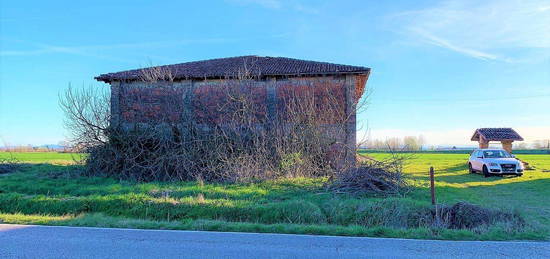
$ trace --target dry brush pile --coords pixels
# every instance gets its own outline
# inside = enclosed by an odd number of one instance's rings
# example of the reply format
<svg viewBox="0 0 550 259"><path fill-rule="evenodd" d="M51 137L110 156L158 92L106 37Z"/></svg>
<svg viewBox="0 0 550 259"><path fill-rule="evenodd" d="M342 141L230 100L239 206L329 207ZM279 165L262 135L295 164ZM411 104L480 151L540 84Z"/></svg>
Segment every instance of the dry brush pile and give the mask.
<svg viewBox="0 0 550 259"><path fill-rule="evenodd" d="M326 188L337 193L349 193L359 195L365 194L386 195L391 195L405 192L409 189L405 178L402 173L404 164L410 155L404 155L393 152L390 157L383 160L367 159L362 159L359 166L351 168L334 175ZM365 157L358 153L358 158Z"/></svg>
<svg viewBox="0 0 550 259"><path fill-rule="evenodd" d="M519 229L524 228L526 224L525 220L519 213L487 208L465 202L459 202L449 206L443 206L440 208L436 208L438 213L433 212L434 217L436 217L433 224L440 227L452 229L475 229L481 226L487 226L499 223L504 223L511 227Z"/></svg>

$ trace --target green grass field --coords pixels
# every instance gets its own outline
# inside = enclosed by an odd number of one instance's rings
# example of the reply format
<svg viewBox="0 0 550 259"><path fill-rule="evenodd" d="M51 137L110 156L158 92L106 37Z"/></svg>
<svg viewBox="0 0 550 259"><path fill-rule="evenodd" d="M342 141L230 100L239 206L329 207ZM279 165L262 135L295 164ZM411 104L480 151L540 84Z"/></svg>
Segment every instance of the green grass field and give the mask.
<svg viewBox="0 0 550 259"><path fill-rule="evenodd" d="M76 159L80 159L81 154L69 153L43 152L18 152L16 153L0 152L0 159L7 158L14 158L27 163L44 163L61 164L65 164L72 163Z"/></svg>
<svg viewBox="0 0 550 259"><path fill-rule="evenodd" d="M71 154L47 153L15 153L14 157L30 164L18 172L0 176L0 221L7 223L171 229L265 232L387 237L474 240L550 239L550 171L550 155L518 155L519 158L531 163L537 170L526 171L524 177L486 177L468 174L465 163L468 156L464 154L414 154L405 169L413 188L410 192L402 196L386 198L374 197L354 197L329 193L322 187L326 179L289 179L250 184L200 184L193 182L159 183L135 183L95 177L91 178L74 176ZM527 221L528 227L521 231L511 229L507 226L496 225L482 229L464 230L442 229L418 225L417 213L431 208L428 184L428 170L431 165L436 169L436 194L439 203L450 204L460 201L465 201L487 207L519 212ZM382 158L389 155L381 153L368 154L375 158ZM7 153L0 153L0 159L11 155Z"/></svg>

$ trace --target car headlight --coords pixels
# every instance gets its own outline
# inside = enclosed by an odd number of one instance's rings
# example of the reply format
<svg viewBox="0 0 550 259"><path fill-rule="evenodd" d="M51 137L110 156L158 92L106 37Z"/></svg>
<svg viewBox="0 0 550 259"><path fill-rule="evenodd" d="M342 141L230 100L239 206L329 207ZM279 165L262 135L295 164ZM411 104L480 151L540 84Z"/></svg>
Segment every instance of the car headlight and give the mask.
<svg viewBox="0 0 550 259"><path fill-rule="evenodd" d="M492 166L495 167L500 165L497 163L489 163L489 166Z"/></svg>
<svg viewBox="0 0 550 259"><path fill-rule="evenodd" d="M524 169L524 167L523 163L519 162L521 163L518 163L518 168L523 169Z"/></svg>

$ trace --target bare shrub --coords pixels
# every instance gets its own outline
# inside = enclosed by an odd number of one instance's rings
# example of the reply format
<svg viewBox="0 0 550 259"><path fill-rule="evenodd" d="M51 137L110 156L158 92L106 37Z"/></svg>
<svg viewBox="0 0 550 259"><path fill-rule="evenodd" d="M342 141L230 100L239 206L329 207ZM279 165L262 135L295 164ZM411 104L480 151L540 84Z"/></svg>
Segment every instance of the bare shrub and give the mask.
<svg viewBox="0 0 550 259"><path fill-rule="evenodd" d="M312 177L332 175L334 171L325 155L331 143L320 129L312 125L292 125L285 123L259 124L257 114L246 111L254 108L244 97L232 95L230 104L222 105L230 119L222 124L203 125L194 123L183 118L176 123L165 122L154 125L136 124L130 129L112 128L108 130L109 141L102 145L90 147L87 159L87 171L91 176L99 174L140 181L195 180L237 182L262 180L283 177Z"/></svg>
<svg viewBox="0 0 550 259"><path fill-rule="evenodd" d="M105 92L94 90L74 90L71 86L61 98L61 105L67 116L66 126L72 134L73 143L89 154L85 159L85 173L89 175L101 175L140 181L168 181L191 180L237 182L254 181L286 177L313 177L328 176L334 178L337 172L349 172L365 169L350 169L355 164L340 162L355 156L355 148L346 145L344 137L350 120L355 120L354 112L359 106L347 107L342 85L331 85L322 80L285 88L279 88L276 118L268 117L267 92L258 87L257 80L247 72L255 68L251 63L246 70L224 83L211 88L207 86L193 89L175 88L169 83L174 80L173 73L162 66L143 70L139 80L150 86L144 89L166 93L159 108L147 101L142 113L132 117L139 119L131 123L110 123L109 98ZM372 164L376 168L392 165L387 163ZM192 112L185 109L183 103L193 106ZM381 179L377 170L371 172ZM194 95L194 99L184 99ZM379 187L390 192L387 187Z"/></svg>

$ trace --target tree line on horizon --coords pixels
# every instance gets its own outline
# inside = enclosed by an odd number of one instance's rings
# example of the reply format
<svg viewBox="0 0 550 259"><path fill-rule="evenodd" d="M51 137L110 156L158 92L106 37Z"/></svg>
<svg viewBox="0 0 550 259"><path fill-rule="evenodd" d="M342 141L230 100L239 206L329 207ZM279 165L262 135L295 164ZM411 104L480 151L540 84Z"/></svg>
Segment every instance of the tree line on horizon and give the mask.
<svg viewBox="0 0 550 259"><path fill-rule="evenodd" d="M434 150L438 149L436 145L428 145L428 140L422 135L417 136L392 137L384 139L369 139L360 143L359 147L363 149L382 150L396 150L411 151ZM542 139L528 142L515 142L513 148L516 149L521 149L519 150L528 149L541 150L546 149L550 150L550 139ZM501 145L499 143L495 142L490 145L497 144ZM472 146L476 146L474 143ZM455 148L457 146L452 146Z"/></svg>

